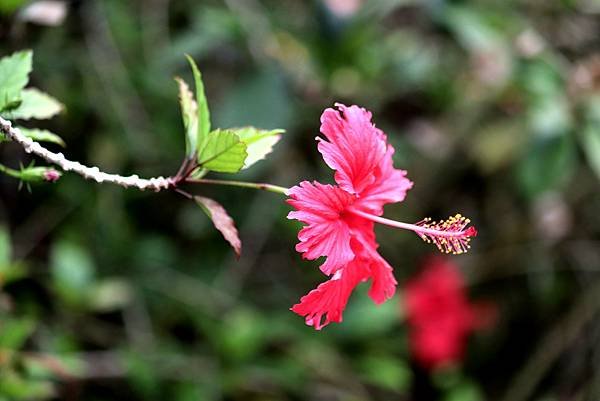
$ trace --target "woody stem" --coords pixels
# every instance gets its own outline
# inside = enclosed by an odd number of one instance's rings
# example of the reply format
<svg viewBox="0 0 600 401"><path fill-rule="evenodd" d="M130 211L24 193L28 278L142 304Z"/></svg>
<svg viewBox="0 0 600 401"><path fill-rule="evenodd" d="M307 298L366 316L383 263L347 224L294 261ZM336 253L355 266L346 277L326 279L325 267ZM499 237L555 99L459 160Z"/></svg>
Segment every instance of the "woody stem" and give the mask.
<svg viewBox="0 0 600 401"><path fill-rule="evenodd" d="M46 160L48 162L58 166L64 171L71 171L78 174L86 179L94 180L99 183L108 182L124 187L133 187L142 190L150 189L157 192L161 190L172 188L174 184L173 178L158 177L147 179L141 178L136 175L124 176L102 172L98 167L85 166L78 162L68 160L62 153L55 153L45 148L39 143L27 137L17 128L13 127L10 121L0 117L0 132L13 141L19 144L27 153L31 153Z"/></svg>
<svg viewBox="0 0 600 401"><path fill-rule="evenodd" d="M271 184L263 183L258 183L239 181L222 180L214 179L195 179L189 178L184 180L185 183L196 184L205 184L222 185L256 189L263 190L275 193L286 195L288 190L288 188L283 187Z"/></svg>
<svg viewBox="0 0 600 401"><path fill-rule="evenodd" d="M374 222L397 228L408 230L418 233L439 237L446 237L450 238L455 237L461 237L465 236L466 232L465 230L457 231L443 231L430 228L422 227L418 225L400 222L385 218L372 215L356 209L350 209L349 211L354 214Z"/></svg>

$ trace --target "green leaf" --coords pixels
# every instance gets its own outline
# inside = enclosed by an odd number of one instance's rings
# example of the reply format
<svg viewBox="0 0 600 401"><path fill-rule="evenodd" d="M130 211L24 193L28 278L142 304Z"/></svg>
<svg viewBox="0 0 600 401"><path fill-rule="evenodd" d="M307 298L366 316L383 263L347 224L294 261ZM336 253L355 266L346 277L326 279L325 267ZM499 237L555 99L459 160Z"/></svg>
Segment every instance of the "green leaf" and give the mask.
<svg viewBox="0 0 600 401"><path fill-rule="evenodd" d="M528 122L534 134L539 137L559 135L571 129L573 123L569 104L567 100L564 96L548 96L542 99L537 100L532 104L528 113Z"/></svg>
<svg viewBox="0 0 600 401"><path fill-rule="evenodd" d="M503 38L487 19L485 14L471 7L455 6L447 6L445 10L444 18L446 23L450 29L456 35L459 42L468 49L472 51L479 51L496 47L502 42Z"/></svg>
<svg viewBox="0 0 600 401"><path fill-rule="evenodd" d="M230 358L238 360L248 360L256 356L264 344L268 339L266 331L267 323L261 315L248 308L241 307L223 316L223 323L220 328L222 331L219 337L219 346L222 347L223 354Z"/></svg>
<svg viewBox="0 0 600 401"><path fill-rule="evenodd" d="M199 196L195 196L194 199L196 202L211 219L214 225L222 234L225 240L229 242L237 256L239 258L241 254L241 243L237 229L233 220L227 213L225 209L217 202L212 199Z"/></svg>
<svg viewBox="0 0 600 401"><path fill-rule="evenodd" d="M244 127L240 128L235 128L228 130L235 133L247 146L247 151L248 155L244 162L243 170L249 167L258 161L264 159L266 155L272 151L273 147L281 138L281 134L286 131L282 129L268 130L263 130L252 127Z"/></svg>
<svg viewBox="0 0 600 401"><path fill-rule="evenodd" d="M0 265L6 265L10 263L12 259L12 248L10 235L8 230L6 226L0 224Z"/></svg>
<svg viewBox="0 0 600 401"><path fill-rule="evenodd" d="M0 100L0 112L4 113L9 112L17 108L21 105L22 101L20 98L15 97L11 99L9 94L5 94L4 98Z"/></svg>
<svg viewBox="0 0 600 401"><path fill-rule="evenodd" d="M586 124L583 129L580 136L581 143L589 164L592 169L600 179L600 97L591 97L586 106Z"/></svg>
<svg viewBox="0 0 600 401"><path fill-rule="evenodd" d="M20 92L27 84L29 80L29 74L32 69L32 51L28 50L14 53L10 56L0 59L0 111L4 110L13 106L20 98Z"/></svg>
<svg viewBox="0 0 600 401"><path fill-rule="evenodd" d="M364 378L371 383L383 388L399 392L407 391L412 381L412 372L410 368L404 360L383 355L368 355L360 360L359 368Z"/></svg>
<svg viewBox="0 0 600 401"><path fill-rule="evenodd" d="M35 141L42 142L47 142L57 144L63 147L66 146L65 142L57 135L47 130L37 129L32 129L20 127L19 128L22 134L30 138Z"/></svg>
<svg viewBox="0 0 600 401"><path fill-rule="evenodd" d="M198 106L188 86L184 80L178 77L174 78L178 84L179 90L179 98L183 121L186 132L186 156L191 159L197 153L198 147Z"/></svg>
<svg viewBox="0 0 600 401"><path fill-rule="evenodd" d="M576 158L575 147L570 135L566 135L544 138L537 138L531 143L526 151L526 157L518 164L517 168L519 184L528 197L534 197L545 191L557 188L567 182L574 170Z"/></svg>
<svg viewBox="0 0 600 401"><path fill-rule="evenodd" d="M137 392L143 395L141 399L152 399L156 397L152 394L158 394L159 390L161 387L161 382L157 376L156 368L152 364L148 363L148 356L139 352L127 351L122 356L123 362L126 367L125 371L128 377L128 380L136 391Z"/></svg>
<svg viewBox="0 0 600 401"><path fill-rule="evenodd" d="M4 14L8 14L12 13L25 3L25 0L4 0L0 1L0 13Z"/></svg>
<svg viewBox="0 0 600 401"><path fill-rule="evenodd" d="M600 178L600 126L593 125L589 125L581 132L581 139L583 147L584 152L588 160L590 166L596 175Z"/></svg>
<svg viewBox="0 0 600 401"><path fill-rule="evenodd" d="M22 102L19 107L10 112L10 118L15 119L29 119L33 118L38 119L48 119L61 112L64 107L61 103L49 95L34 88L28 88L30 89L25 89L21 92Z"/></svg>
<svg viewBox="0 0 600 401"><path fill-rule="evenodd" d="M94 279L94 267L90 255L81 247L71 242L61 241L53 248L51 256L51 269L53 282L55 287L59 294L67 301L73 304L77 304L86 300L89 295Z"/></svg>
<svg viewBox="0 0 600 401"><path fill-rule="evenodd" d="M469 382L465 382L449 391L443 399L445 401L481 401L485 399L479 388L473 383Z"/></svg>
<svg viewBox="0 0 600 401"><path fill-rule="evenodd" d="M33 320L26 318L20 319L11 319L3 321L3 327L0 333L0 348L15 350L21 348L27 339L32 333L35 328L35 323Z"/></svg>
<svg viewBox="0 0 600 401"><path fill-rule="evenodd" d="M12 261L12 245L9 231L6 226L0 225L0 279L3 285L6 285L25 276L26 274L26 270L25 265L21 262Z"/></svg>
<svg viewBox="0 0 600 401"><path fill-rule="evenodd" d="M207 100L205 94L204 87L200 71L192 58L188 55L185 55L192 69L195 83L196 93L196 100L198 112L198 135L197 143L202 150L202 145L205 141L211 129L210 117Z"/></svg>
<svg viewBox="0 0 600 401"><path fill-rule="evenodd" d="M42 381L32 380L24 377L11 370L3 372L0 376L0 382L1 396L6 397L5 400L17 401L36 400L43 400L51 398L56 393L53 389L53 383L49 381Z"/></svg>
<svg viewBox="0 0 600 401"><path fill-rule="evenodd" d="M106 279L92 286L90 293L90 305L95 311L106 312L113 311L128 305L133 297L133 290L127 281L116 279Z"/></svg>
<svg viewBox="0 0 600 401"><path fill-rule="evenodd" d="M247 157L247 145L241 141L240 137L231 131L216 130L208 134L206 141L199 154L198 161L201 167L212 171L230 173L238 172L242 168Z"/></svg>

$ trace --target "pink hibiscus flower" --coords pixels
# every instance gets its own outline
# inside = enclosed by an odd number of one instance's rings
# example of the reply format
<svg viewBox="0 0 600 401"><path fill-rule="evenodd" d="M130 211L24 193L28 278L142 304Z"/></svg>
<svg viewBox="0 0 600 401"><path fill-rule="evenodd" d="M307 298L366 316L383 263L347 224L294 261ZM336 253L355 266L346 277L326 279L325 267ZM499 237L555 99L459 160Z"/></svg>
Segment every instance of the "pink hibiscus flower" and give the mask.
<svg viewBox="0 0 600 401"><path fill-rule="evenodd" d="M326 139L318 138L318 149L328 166L335 170L336 186L304 181L288 190L288 203L297 209L289 213L288 218L299 220L307 225L298 233L299 242L295 248L308 260L327 257L320 268L323 273L331 278L303 297L291 310L304 317L307 324L319 330L331 322L342 322L342 314L352 290L361 282L371 280L369 295L377 305L393 296L397 282L392 273L392 268L377 252L378 245L374 233L374 222L413 231L424 240L436 244L441 251L456 253L466 252L471 238L477 233L474 227L467 227L469 220L459 215L438 223L426 219L416 224L401 223L381 217L384 204L401 202L413 184L406 176L406 171L393 168L393 158L394 148L388 144L385 134L371 123L371 113L360 107L336 104L338 109L326 109L321 118L321 131Z"/></svg>
<svg viewBox="0 0 600 401"><path fill-rule="evenodd" d="M470 333L478 329L490 327L496 320L497 313L494 305L486 303L472 303L468 300L462 276L458 267L449 261L439 257L427 259L421 273L407 283L404 293L405 306L407 318L410 329L409 339L411 351L417 361L425 368L434 369L460 362L463 358L467 339Z"/></svg>

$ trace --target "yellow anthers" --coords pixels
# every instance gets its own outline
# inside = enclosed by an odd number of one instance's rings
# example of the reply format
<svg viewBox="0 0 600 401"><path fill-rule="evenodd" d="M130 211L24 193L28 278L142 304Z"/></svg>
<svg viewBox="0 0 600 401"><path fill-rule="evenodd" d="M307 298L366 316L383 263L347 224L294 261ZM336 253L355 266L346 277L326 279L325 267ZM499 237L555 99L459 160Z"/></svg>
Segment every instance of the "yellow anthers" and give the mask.
<svg viewBox="0 0 600 401"><path fill-rule="evenodd" d="M415 231L420 238L426 242L435 244L440 251L444 253L461 254L467 252L470 247L469 243L472 237L477 236L477 231L474 226L467 227L471 220L459 214L450 217L446 220L442 220L438 222L430 220L432 218L427 218L415 224L422 228Z"/></svg>

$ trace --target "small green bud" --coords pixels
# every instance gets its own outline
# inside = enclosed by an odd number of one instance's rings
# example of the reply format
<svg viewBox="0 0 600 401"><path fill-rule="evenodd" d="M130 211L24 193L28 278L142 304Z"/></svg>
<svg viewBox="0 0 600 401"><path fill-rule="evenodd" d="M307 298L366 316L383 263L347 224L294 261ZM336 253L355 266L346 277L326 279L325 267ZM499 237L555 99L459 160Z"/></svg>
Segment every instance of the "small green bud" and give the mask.
<svg viewBox="0 0 600 401"><path fill-rule="evenodd" d="M37 167L29 166L31 167L22 168L19 172L19 177L22 181L29 182L42 182L40 181L55 182L61 177L61 173L55 169L50 167Z"/></svg>

